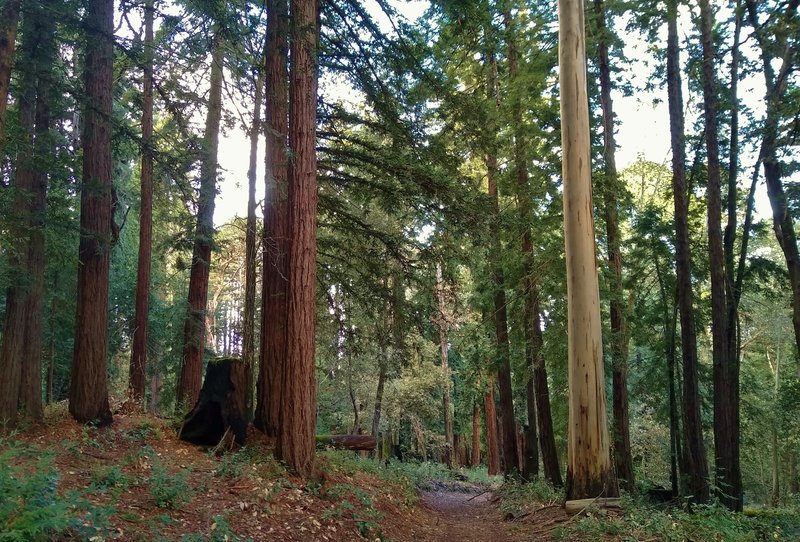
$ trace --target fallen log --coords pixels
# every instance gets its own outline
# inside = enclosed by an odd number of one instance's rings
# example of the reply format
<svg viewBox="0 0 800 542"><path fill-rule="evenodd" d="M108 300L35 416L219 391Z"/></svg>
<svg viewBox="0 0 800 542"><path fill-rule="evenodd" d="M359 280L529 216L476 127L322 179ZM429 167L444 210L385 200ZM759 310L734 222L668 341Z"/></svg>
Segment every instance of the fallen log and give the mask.
<svg viewBox="0 0 800 542"><path fill-rule="evenodd" d="M348 434L344 435L317 435L316 438L317 445L324 446L329 446L333 448L361 451L370 451L375 449L377 445L377 439L369 435L363 435Z"/></svg>
<svg viewBox="0 0 800 542"><path fill-rule="evenodd" d="M566 514L570 516L579 514L588 509L611 510L621 510L620 500L619 498L597 497L598 498L579 499L566 501L564 506Z"/></svg>

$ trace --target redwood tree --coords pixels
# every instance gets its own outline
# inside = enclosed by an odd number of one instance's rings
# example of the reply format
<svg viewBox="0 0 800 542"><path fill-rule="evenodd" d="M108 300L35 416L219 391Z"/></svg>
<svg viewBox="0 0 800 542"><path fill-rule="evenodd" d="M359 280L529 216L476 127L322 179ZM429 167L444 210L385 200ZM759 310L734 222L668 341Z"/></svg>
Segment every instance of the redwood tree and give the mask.
<svg viewBox="0 0 800 542"><path fill-rule="evenodd" d="M312 472L315 454L316 403L315 354L316 305L315 301L316 279L316 222L317 200L316 165L316 117L317 83L316 61L318 33L316 0L292 0L289 136L291 159L289 166L289 221L291 236L291 245L289 253L289 271L290 283L287 316L286 360L283 373L281 420L276 448L276 454L300 475L306 477Z"/></svg>
<svg viewBox="0 0 800 542"><path fill-rule="evenodd" d="M286 351L286 325L288 301L288 254L289 250L287 161L288 113L287 49L288 17L286 0L268 0L268 7L265 106L266 138L265 171L265 186L263 244L263 282L262 293L260 370L257 383L257 398L254 425L272 437L277 437L280 423L281 390Z"/></svg>
<svg viewBox="0 0 800 542"><path fill-rule="evenodd" d="M199 199L197 210L197 219L189 283L187 312L184 327L184 339L181 368L176 397L176 405L180 408L193 405L197 399L201 388L206 326L206 315L210 268L214 228L213 219L216 191L218 143L222 108L222 88L224 53L224 41L221 29L217 27L213 35L209 98L202 150Z"/></svg>
<svg viewBox="0 0 800 542"><path fill-rule="evenodd" d="M140 186L139 240L134 323L130 369L129 391L131 400L140 408L144 406L145 380L147 353L149 302L152 241L153 169L153 44L154 0L147 0L144 7L144 23L145 29L144 44L142 128Z"/></svg>
<svg viewBox="0 0 800 542"><path fill-rule="evenodd" d="M681 84L677 22L677 0L668 0L667 7L668 40L667 45L667 83L672 155L672 179L673 189L676 255L677 294L680 317L683 366L683 381L684 463L687 489L695 502L705 502L709 499L708 472L701 426L698 381L698 361L691 278L691 262L688 223L688 194L686 182L684 116Z"/></svg>
<svg viewBox="0 0 800 542"><path fill-rule="evenodd" d="M112 421L108 398L107 382L109 265L112 240L112 180L111 129L113 62L114 0L89 0L84 21L86 37L85 96L82 139L83 161L81 193L79 260L75 337L68 410L80 422L106 424Z"/></svg>
<svg viewBox="0 0 800 542"><path fill-rule="evenodd" d="M5 0L0 9L0 150L4 149L5 139L5 121L12 63L15 49L20 4L22 0Z"/></svg>

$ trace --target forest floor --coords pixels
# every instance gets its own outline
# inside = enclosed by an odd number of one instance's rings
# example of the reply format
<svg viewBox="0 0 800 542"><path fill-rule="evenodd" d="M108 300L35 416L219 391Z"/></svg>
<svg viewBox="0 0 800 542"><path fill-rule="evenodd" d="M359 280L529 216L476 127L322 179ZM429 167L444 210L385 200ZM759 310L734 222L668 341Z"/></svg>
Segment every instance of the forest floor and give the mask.
<svg viewBox="0 0 800 542"><path fill-rule="evenodd" d="M382 463L345 451L319 451L315 475L306 481L295 476L272 457L272 444L254 429L249 432L247 447L221 454L177 440L174 422L150 416L116 412L113 425L99 429L76 424L66 411L66 403L47 408L46 422L0 438L0 540L33 542L70 541L238 542L251 541L489 542L621 540L800 540L800 515L796 508L755 510L749 515L729 513L717 506L704 507L689 515L679 509L663 510L629 500L625 514L604 515L594 510L568 518L560 504L562 494L541 482L505 484L478 471L449 470L435 463Z"/></svg>
<svg viewBox="0 0 800 542"><path fill-rule="evenodd" d="M317 475L306 481L297 478L271 457L271 443L255 430L248 433L248 447L219 455L177 439L171 422L150 416L116 413L111 427L93 428L78 424L67 414L65 405L49 410L45 424L27 427L0 442L0 539L35 541L42 540L221 542L248 541L345 541L442 542L546 540L531 534L530 524L504 520L495 498L485 487L459 482L433 482L421 493L399 468L391 468L349 452L319 452Z"/></svg>

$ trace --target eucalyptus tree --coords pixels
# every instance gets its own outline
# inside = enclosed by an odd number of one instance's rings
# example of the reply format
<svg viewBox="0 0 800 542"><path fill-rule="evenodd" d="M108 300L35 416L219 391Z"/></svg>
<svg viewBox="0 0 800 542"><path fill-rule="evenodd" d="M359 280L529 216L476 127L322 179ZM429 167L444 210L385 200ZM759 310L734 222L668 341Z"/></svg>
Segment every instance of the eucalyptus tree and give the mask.
<svg viewBox="0 0 800 542"><path fill-rule="evenodd" d="M599 297L594 250L594 236L589 159L590 143L585 51L585 26L582 0L559 0L559 56L564 192L564 223L568 294L569 390L569 405L567 499L572 500L618 495L618 491L611 462L606 412Z"/></svg>

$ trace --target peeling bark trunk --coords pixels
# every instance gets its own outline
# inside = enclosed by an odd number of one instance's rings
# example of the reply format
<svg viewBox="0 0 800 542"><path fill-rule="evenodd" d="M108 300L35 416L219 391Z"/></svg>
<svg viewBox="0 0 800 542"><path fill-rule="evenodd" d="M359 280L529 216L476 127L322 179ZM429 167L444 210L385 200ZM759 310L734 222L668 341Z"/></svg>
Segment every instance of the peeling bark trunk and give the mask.
<svg viewBox="0 0 800 542"><path fill-rule="evenodd" d="M610 446L607 424L599 297L592 212L589 122L585 56L585 26L582 0L559 0L559 49L564 192L563 201L568 304L569 404L567 500L617 495L618 491L609 452Z"/></svg>

